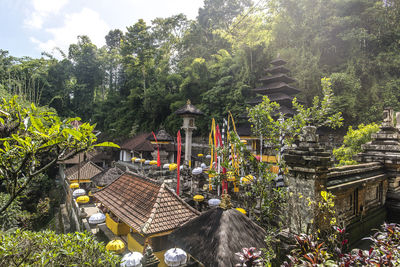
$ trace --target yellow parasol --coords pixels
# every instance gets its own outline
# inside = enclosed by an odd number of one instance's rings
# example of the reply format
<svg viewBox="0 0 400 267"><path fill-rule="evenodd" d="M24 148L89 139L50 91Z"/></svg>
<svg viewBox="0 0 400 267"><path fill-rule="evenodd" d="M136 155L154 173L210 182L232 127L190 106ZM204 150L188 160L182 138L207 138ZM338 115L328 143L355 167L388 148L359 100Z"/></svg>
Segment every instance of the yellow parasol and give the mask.
<svg viewBox="0 0 400 267"><path fill-rule="evenodd" d="M76 201L78 203L83 203L81 204L88 203L90 199L89 196L81 196L77 198Z"/></svg>
<svg viewBox="0 0 400 267"><path fill-rule="evenodd" d="M79 188L79 183L71 183L70 186L71 189L74 189Z"/></svg>
<svg viewBox="0 0 400 267"><path fill-rule="evenodd" d="M125 250L125 245L123 241L119 240L112 240L106 245L106 249L109 251L112 251L116 253L116 254L120 254L124 252Z"/></svg>
<svg viewBox="0 0 400 267"><path fill-rule="evenodd" d="M194 201L198 202L202 202L204 200L204 196L200 195L195 195L193 198Z"/></svg>

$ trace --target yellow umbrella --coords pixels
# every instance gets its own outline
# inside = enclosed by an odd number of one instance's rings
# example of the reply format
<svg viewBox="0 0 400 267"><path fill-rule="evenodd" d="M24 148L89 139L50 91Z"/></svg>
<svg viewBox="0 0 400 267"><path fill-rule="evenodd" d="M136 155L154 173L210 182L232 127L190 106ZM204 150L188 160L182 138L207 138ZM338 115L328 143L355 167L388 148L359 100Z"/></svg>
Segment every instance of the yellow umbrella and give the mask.
<svg viewBox="0 0 400 267"><path fill-rule="evenodd" d="M133 157L132 156L131 161L135 161L137 158L138 157Z"/></svg>
<svg viewBox="0 0 400 267"><path fill-rule="evenodd" d="M112 240L106 245L106 249L109 251L112 251L116 253L116 254L120 254L124 252L125 250L125 245L123 241L119 240Z"/></svg>
<svg viewBox="0 0 400 267"><path fill-rule="evenodd" d="M151 165L157 165L157 161L155 160L153 160L148 163Z"/></svg>
<svg viewBox="0 0 400 267"><path fill-rule="evenodd" d="M145 159L140 159L141 164L142 163L146 161Z"/></svg>
<svg viewBox="0 0 400 267"><path fill-rule="evenodd" d="M169 170L172 171L176 169L177 168L177 164L173 163L169 165Z"/></svg>
<svg viewBox="0 0 400 267"><path fill-rule="evenodd" d="M230 171L228 172L227 173L227 181L235 181L236 180L234 174L234 172Z"/></svg>
<svg viewBox="0 0 400 267"><path fill-rule="evenodd" d="M248 213L242 208L236 208L236 210L237 210L245 215Z"/></svg>
<svg viewBox="0 0 400 267"><path fill-rule="evenodd" d="M196 156L201 157L205 156L204 155L200 153Z"/></svg>
<svg viewBox="0 0 400 267"><path fill-rule="evenodd" d="M79 188L79 183L71 183L70 186L71 189L74 189Z"/></svg>
<svg viewBox="0 0 400 267"><path fill-rule="evenodd" d="M202 202L204 200L204 196L200 195L195 195L193 198L194 201L198 202Z"/></svg>
<svg viewBox="0 0 400 267"><path fill-rule="evenodd" d="M88 203L90 199L89 196L81 196L77 198L76 201L78 203Z"/></svg>

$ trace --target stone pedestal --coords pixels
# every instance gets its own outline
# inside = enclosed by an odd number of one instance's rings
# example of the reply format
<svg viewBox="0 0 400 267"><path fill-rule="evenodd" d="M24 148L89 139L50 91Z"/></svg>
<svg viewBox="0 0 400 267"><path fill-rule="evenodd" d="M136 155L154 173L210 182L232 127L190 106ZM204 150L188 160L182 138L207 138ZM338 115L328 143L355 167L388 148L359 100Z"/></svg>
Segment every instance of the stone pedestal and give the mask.
<svg viewBox="0 0 400 267"><path fill-rule="evenodd" d="M311 222L316 221L314 217L314 212L307 207L309 207L307 198L314 200L319 199L321 190L326 190L326 186L328 169L332 164L330 153L324 151L318 142L318 137L315 132L316 128L312 126L307 126L303 128L303 133L301 137L299 146L293 149L289 149L284 155L284 159L288 167L287 183L291 197L289 215L291 232L299 233L301 232L305 233L309 227Z"/></svg>
<svg viewBox="0 0 400 267"><path fill-rule="evenodd" d="M358 161L363 163L372 162L381 162L384 166L385 172L388 178L388 187L386 199L386 205L388 209L388 220L396 222L400 222L400 130L399 132L400 124L400 119L397 120L397 126L394 125L393 110L389 109L385 109L383 115L383 121L378 133L371 135L372 141L362 146L363 152L358 154L355 158ZM395 117L400 117L397 113Z"/></svg>
<svg viewBox="0 0 400 267"><path fill-rule="evenodd" d="M161 150L161 147L159 152L160 154L160 160L161 164L168 163L168 152L164 151L166 150ZM157 149L155 149L151 154L154 160L157 160Z"/></svg>

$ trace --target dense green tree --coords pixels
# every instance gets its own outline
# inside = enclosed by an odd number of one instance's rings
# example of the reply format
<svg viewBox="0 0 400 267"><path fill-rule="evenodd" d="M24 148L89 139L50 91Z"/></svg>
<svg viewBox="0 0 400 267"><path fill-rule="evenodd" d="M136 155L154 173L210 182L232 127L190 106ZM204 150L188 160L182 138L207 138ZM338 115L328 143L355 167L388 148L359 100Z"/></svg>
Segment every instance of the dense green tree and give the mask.
<svg viewBox="0 0 400 267"><path fill-rule="evenodd" d="M52 166L62 156L68 151L75 153L79 153L92 147L97 139L93 132L94 127L86 122L76 129L70 124L74 120L80 120L76 118L66 120L62 120L53 113L36 107L32 102L30 107L25 108L18 102L18 98L15 97L8 101L3 98L0 104L0 181L10 196L7 202L0 207L0 214L6 210L11 204L15 200L21 195L35 178L42 174Z"/></svg>
<svg viewBox="0 0 400 267"><path fill-rule="evenodd" d="M38 232L25 231L19 229L10 233L0 233L0 265L3 266L117 266L120 262L120 257L106 250L104 244L97 242L92 234L78 232L71 234L56 234L52 231Z"/></svg>
<svg viewBox="0 0 400 267"><path fill-rule="evenodd" d="M71 85L69 94L71 99L73 110L85 120L90 119L93 112L92 108L95 97L96 88L102 83L102 73L99 60L97 47L93 44L87 36L78 36L78 40L77 44L71 44L69 48L69 54L68 56L72 63L74 76L76 79L76 85Z"/></svg>

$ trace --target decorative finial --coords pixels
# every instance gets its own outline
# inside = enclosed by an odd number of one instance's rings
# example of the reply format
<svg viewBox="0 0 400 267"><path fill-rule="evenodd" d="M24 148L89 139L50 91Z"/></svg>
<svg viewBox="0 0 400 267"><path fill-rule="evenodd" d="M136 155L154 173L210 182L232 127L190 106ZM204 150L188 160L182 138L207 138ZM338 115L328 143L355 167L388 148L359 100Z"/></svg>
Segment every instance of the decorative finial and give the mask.
<svg viewBox="0 0 400 267"><path fill-rule="evenodd" d="M187 105L191 105L191 102L189 98L187 101Z"/></svg>
<svg viewBox="0 0 400 267"><path fill-rule="evenodd" d="M225 210L233 208L232 207L231 198L229 194L225 193L227 192L225 190L221 197L221 200L220 207Z"/></svg>

